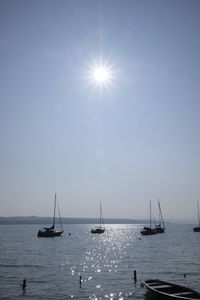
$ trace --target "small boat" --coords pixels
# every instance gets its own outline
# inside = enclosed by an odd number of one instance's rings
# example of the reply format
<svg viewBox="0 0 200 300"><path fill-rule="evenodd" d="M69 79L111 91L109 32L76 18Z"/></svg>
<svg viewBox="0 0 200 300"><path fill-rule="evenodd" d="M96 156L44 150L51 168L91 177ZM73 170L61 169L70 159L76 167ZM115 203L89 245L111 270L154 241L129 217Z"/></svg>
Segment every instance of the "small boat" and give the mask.
<svg viewBox="0 0 200 300"><path fill-rule="evenodd" d="M91 233L94 234L100 234L105 232L105 227L103 226L102 228L102 225L104 225L103 215L101 201L100 203L100 219L99 226L94 228L92 228Z"/></svg>
<svg viewBox="0 0 200 300"><path fill-rule="evenodd" d="M147 280L142 283L143 287L144 285L152 295L153 296L155 296L154 299L173 300L191 300L200 299L200 293L191 289L188 287L186 287L169 282L159 280L155 279L156 280L152 279L151 280Z"/></svg>
<svg viewBox="0 0 200 300"><path fill-rule="evenodd" d="M143 235L153 235L159 233L164 233L165 231L165 225L163 217L161 208L159 198L158 201L159 216L159 220L158 224L155 224L155 227L152 227L151 214L151 199L150 202L150 226L148 227L146 226L139 232Z"/></svg>
<svg viewBox="0 0 200 300"><path fill-rule="evenodd" d="M60 236L64 231L62 226L61 215L60 217L60 212L57 202L56 198L56 194L55 193L54 208L53 225L50 227L46 227L43 229L39 230L37 236L40 237L51 237ZM55 230L55 219L56 209L56 205L58 208L59 216L61 229L59 230Z"/></svg>
<svg viewBox="0 0 200 300"><path fill-rule="evenodd" d="M199 202L197 202L197 209L198 213L197 218L198 216L198 224L199 222L198 226L193 228L193 231L196 232L200 232L200 217L199 206Z"/></svg>
<svg viewBox="0 0 200 300"><path fill-rule="evenodd" d="M157 228L152 228L152 224L151 223L152 223L151 218L151 201L150 199L150 226L148 227L146 226L139 232L143 235L153 235L158 233L156 229Z"/></svg>
<svg viewBox="0 0 200 300"><path fill-rule="evenodd" d="M165 231L165 225L163 217L161 208L159 199L158 197L158 201L159 215L159 223L155 225L156 232L159 233L164 233Z"/></svg>
<svg viewBox="0 0 200 300"><path fill-rule="evenodd" d="M156 229L157 228L152 228L151 226L149 227L146 226L143 228L144 229L139 232L143 235L153 235L158 233Z"/></svg>

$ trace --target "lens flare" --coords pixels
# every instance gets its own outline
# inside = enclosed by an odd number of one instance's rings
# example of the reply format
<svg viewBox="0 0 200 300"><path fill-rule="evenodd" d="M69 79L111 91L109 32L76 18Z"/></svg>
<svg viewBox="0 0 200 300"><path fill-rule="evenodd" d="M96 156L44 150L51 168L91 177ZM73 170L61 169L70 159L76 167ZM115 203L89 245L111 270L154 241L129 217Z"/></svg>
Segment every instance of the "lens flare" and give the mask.
<svg viewBox="0 0 200 300"><path fill-rule="evenodd" d="M97 88L101 88L105 87L107 88L112 86L115 79L115 70L114 66L108 63L101 60L100 62L94 61L91 63L87 73L87 77L89 84Z"/></svg>

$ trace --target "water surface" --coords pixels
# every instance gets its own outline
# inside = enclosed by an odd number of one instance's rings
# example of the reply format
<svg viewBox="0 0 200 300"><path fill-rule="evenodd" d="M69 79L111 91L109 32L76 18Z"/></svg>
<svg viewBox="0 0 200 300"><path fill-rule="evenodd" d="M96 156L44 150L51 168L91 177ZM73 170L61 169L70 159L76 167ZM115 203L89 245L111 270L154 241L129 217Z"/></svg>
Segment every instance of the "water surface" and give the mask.
<svg viewBox="0 0 200 300"><path fill-rule="evenodd" d="M166 233L150 236L140 236L141 225L106 225L106 234L94 235L90 233L92 225L76 225L65 225L63 236L52 238L37 238L37 232L41 225L0 225L0 299L70 299L144 299L145 290L139 286L144 279L157 278L183 284L200 291L200 278L199 274L200 266L200 234L192 232L192 226L172 224L168 225ZM25 277L27 281L27 287L24 293L19 285ZM135 269L137 273L137 282L135 285L133 275ZM80 275L82 279L80 286Z"/></svg>

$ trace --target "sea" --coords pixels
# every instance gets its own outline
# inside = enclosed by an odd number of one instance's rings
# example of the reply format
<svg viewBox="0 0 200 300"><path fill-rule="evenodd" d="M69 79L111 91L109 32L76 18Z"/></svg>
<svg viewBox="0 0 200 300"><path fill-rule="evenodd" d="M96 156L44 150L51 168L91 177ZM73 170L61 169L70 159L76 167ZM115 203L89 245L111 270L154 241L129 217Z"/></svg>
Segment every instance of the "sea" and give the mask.
<svg viewBox="0 0 200 300"><path fill-rule="evenodd" d="M142 224L112 224L106 225L106 232L100 235L90 234L92 224L64 224L64 232L61 237L47 238L37 238L37 232L41 225L0 225L0 299L12 300L19 299L49 300L54 299L111 299L146 299L146 290L141 285L142 281L155 278L168 281L187 286L200 292L200 233L194 233L190 224L175 224L169 223L165 233L149 236L143 236L139 233L143 226ZM23 290L21 285L25 278L28 286ZM135 272L137 278L133 277Z"/></svg>

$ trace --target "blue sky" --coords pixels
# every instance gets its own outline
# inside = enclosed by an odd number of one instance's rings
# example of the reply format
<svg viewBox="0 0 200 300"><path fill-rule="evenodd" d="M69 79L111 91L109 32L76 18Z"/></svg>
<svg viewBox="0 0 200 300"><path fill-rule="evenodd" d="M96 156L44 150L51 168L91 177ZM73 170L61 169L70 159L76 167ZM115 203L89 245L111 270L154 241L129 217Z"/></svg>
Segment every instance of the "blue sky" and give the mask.
<svg viewBox="0 0 200 300"><path fill-rule="evenodd" d="M199 98L200 58L200 1L171 0L167 1L101 0L50 1L0 0L0 7L0 192L0 216L25 215L49 216L52 212L54 193L57 193L62 213L66 217L94 217L98 216L99 200L103 203L104 217L145 218L149 215L150 198L156 215L156 198L160 198L163 214L168 218L196 218L196 201L200 199L199 181L200 177L200 102ZM96 88L90 85L86 75L94 60L97 64L100 58L113 68L114 80L111 87Z"/></svg>

